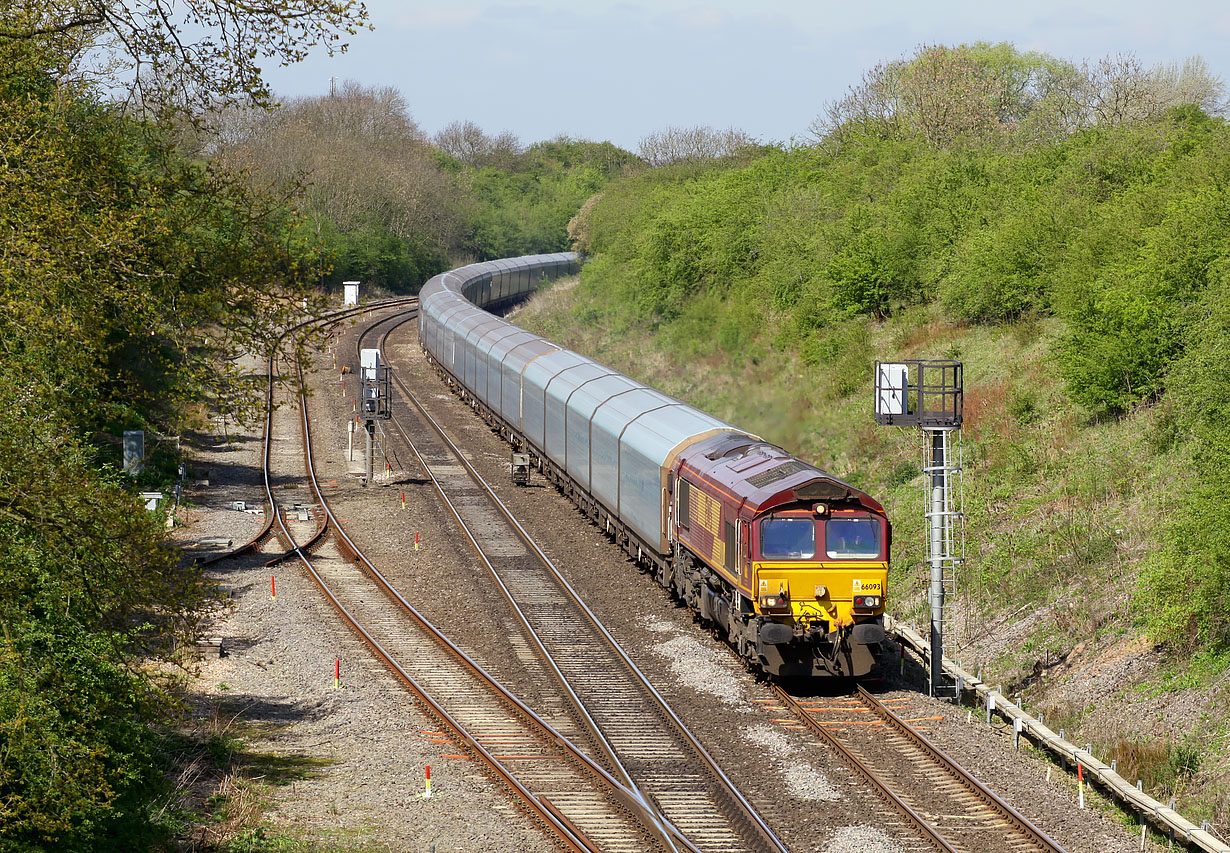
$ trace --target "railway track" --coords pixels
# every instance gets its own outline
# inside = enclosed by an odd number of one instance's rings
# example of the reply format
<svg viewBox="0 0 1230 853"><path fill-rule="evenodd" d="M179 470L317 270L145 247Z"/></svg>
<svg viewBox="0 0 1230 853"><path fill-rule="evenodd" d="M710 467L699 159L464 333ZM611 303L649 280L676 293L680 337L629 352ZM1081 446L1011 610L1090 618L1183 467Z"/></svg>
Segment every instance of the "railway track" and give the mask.
<svg viewBox="0 0 1230 853"><path fill-rule="evenodd" d="M273 438L273 410L266 424L266 492L271 510L264 539L276 534L288 548L278 559L295 556L351 628L474 758L485 763L564 850L785 850L685 728L677 741L646 731L648 716L682 726L469 463L462 452L393 373L401 392L435 436L411 443L401 420L393 423L411 447L538 646L545 654L558 653L554 667L587 724L608 767L602 768L486 674L430 624L370 564L338 524L314 476L306 399L299 398L303 444L296 452ZM840 753L934 846L944 851L989 850L992 844L1020 851L1062 850L942 754L865 691L858 694L859 707L876 715L875 726L840 726L779 690L779 700ZM275 499L271 465L287 468L298 452L309 473L310 495L320 508L305 523L287 519L278 497L304 504L303 496L282 488ZM688 748L693 743L726 789L690 763ZM916 779L910 791L895 792L878 779ZM595 667L595 655L607 645L610 666ZM874 750L857 738L878 728ZM583 615L587 636L578 638L576 619ZM637 679L652 695L635 696ZM750 827L740 813L740 805L753 815ZM929 765L915 755L932 752ZM844 702L836 713L852 713ZM451 647L447 664L440 652ZM949 802L936 802L937 791Z"/></svg>
<svg viewBox="0 0 1230 853"><path fill-rule="evenodd" d="M694 850L675 828L663 824L655 810L609 775L479 667L400 596L352 542L330 508L315 475L311 444L311 420L304 395L297 398L302 448L293 448L289 439L275 437L274 414L267 420L265 482L275 532L351 629L416 697L427 712L437 718L463 750L486 767L509 789L515 800L545 828L561 850L590 851ZM296 476L290 469L305 465L308 485L319 509L309 524L288 521L276 489Z"/></svg>
<svg viewBox="0 0 1230 853"><path fill-rule="evenodd" d="M798 715L841 755L862 776L881 797L889 802L905 821L904 830L916 832L927 846L946 851L977 851L1002 848L1013 851L1062 851L1061 847L926 740L870 694L860 689L858 702L864 711L876 713L876 726L838 728L840 734L851 728L864 736L874 729L876 748L849 746L781 690L774 688L783 702L791 702ZM440 466L462 497L462 503L470 503L474 487L491 498L521 540L536 548L455 445L438 457ZM394 382L442 440L452 444L421 404L394 374ZM474 517L474 527L492 530L490 518L479 514ZM429 471L433 462L419 450L415 451ZM496 528L497 541L507 541L507 531ZM462 477L458 468L463 468L474 475Z"/></svg>
<svg viewBox="0 0 1230 853"><path fill-rule="evenodd" d="M772 687L781 704L832 748L896 811L937 848L948 853L977 853L988 850L1005 850L1017 853L1064 853L1062 848L944 753L884 703L860 686L852 697L799 700L778 685Z"/></svg>
<svg viewBox="0 0 1230 853"><path fill-rule="evenodd" d="M239 557L250 552L260 552L269 540L275 537L282 539L276 517L279 511L279 504L273 500L272 492L267 483L266 494L267 501L264 524L259 532L245 543L229 551L196 560L197 565L204 566ZM274 401L277 373L274 360L270 359L267 365L266 416L263 435L263 464L267 474L270 461L272 421L275 409ZM357 307L331 313L326 320L325 328L335 328L345 320L373 309L369 307ZM406 297L381 303L380 308L416 306L418 301L417 297ZM310 325L310 321L292 326L283 333L281 338L293 334ZM292 551L288 550L268 562L276 563L290 555ZM325 532L323 523L319 532L322 539ZM293 481L288 485L295 486Z"/></svg>
<svg viewBox="0 0 1230 853"><path fill-rule="evenodd" d="M481 560L504 593L533 647L537 649L577 712L601 745L614 774L656 806L670 823L684 830L690 842L703 851L785 851L784 845L614 640L456 445L394 370L393 382L425 429L408 427L407 420L394 413L392 428L407 444L435 486ZM379 344L387 353L387 338L399 323L385 330Z"/></svg>

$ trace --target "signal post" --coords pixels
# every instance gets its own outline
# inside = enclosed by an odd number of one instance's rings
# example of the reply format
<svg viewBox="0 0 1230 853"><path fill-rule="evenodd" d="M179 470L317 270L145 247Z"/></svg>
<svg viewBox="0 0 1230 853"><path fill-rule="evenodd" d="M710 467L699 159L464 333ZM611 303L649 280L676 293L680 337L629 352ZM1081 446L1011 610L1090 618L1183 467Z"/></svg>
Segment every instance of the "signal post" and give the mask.
<svg viewBox="0 0 1230 853"><path fill-rule="evenodd" d="M380 350L375 348L360 350L360 415L365 425L366 469L364 485L371 485L374 475L375 435L377 420L387 420L391 418L390 397L390 368L382 362Z"/></svg>
<svg viewBox="0 0 1230 853"><path fill-rule="evenodd" d="M877 361L875 375L875 419L880 425L919 426L926 437L926 453L922 467L927 494L924 513L927 531L927 547L930 578L928 597L931 621L930 638L930 693L937 696L944 687L942 661L943 657L944 609L946 595L955 592L955 572L964 559L963 515L960 482L961 467L960 434L963 416L963 363L956 361L914 359L890 363Z"/></svg>

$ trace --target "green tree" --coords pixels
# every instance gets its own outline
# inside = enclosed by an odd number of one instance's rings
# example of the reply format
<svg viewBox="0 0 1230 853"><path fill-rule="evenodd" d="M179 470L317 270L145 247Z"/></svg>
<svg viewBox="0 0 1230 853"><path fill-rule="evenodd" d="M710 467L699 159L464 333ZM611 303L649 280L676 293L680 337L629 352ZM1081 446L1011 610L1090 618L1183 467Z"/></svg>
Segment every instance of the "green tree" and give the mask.
<svg viewBox="0 0 1230 853"><path fill-rule="evenodd" d="M200 576L166 545L164 530L132 495L133 483L118 474L118 431L132 426L177 433L186 404L206 400L239 417L256 399L227 357L246 350L272 355L281 330L314 304L318 261L286 199L256 194L238 177L184 158L170 142L167 127L137 120L122 106L106 102L73 70L124 6L83 4L28 6L0 13L0 239L0 850L143 850L165 835L152 807L163 786L157 732L174 702L149 659L166 659L174 642L193 637L205 595Z"/></svg>
<svg viewBox="0 0 1230 853"><path fill-rule="evenodd" d="M398 292L412 292L428 278L446 267L449 254L461 244L466 225L466 205L457 201L450 176L437 164L427 139L414 122L404 99L394 88L369 88L346 80L329 96L292 99L273 110L231 110L217 116L208 132L197 143L203 155L212 154L214 163L237 170L248 169L254 186L271 186L281 193L301 192L305 234L322 243L330 258L331 270L325 281L332 286L351 278Z"/></svg>
<svg viewBox="0 0 1230 853"><path fill-rule="evenodd" d="M567 225L585 201L638 162L635 156L607 142L602 143L561 137L554 140L536 143L517 154L500 159L506 165L487 164L477 168L458 163L454 167L458 187L474 200L470 213L472 230L464 248L483 259L566 250L568 244Z"/></svg>

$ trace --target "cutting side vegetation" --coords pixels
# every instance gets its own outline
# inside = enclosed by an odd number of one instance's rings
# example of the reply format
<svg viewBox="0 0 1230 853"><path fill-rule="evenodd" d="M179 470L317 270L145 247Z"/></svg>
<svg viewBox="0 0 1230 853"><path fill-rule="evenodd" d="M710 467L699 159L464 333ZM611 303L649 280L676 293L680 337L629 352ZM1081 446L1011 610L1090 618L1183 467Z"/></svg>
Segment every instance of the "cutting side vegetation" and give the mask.
<svg viewBox="0 0 1230 853"><path fill-rule="evenodd" d="M116 0L39 1L0 11L0 525L0 851L165 849L192 819L166 780L171 762L219 753L218 738L179 725L181 649L193 638L210 592L136 498L137 489L168 487L179 461L173 440L210 416L231 424L251 417L259 400L233 366L239 352L269 356L288 323L320 309L331 286L352 277L391 291L413 292L427 276L455 262L577 247L589 257L579 286L526 322L806 456L886 500L897 523L895 601L921 601L919 450L906 435L870 425L870 368L876 356L955 356L967 361L966 495L971 549L963 580L963 634L992 660L1007 682L1040 689L1086 646L1141 635L1156 645L1147 691L1200 687L1214 709L1230 654L1230 431L1222 371L1230 344L1226 125L1216 114L1222 87L1198 63L1144 70L1125 58L1082 67L1001 45L927 49L872 70L814 125L814 145L760 145L739 132L671 128L645 139L639 157L612 145L564 138L528 145L460 121L428 139L396 92L344 84L332 96L273 104L256 62L295 62L312 43L333 45L366 22L361 5L331 0L269 5L271 17L237 2L210 3L201 27L183 29L178 5L150 0L138 15ZM1159 748L1111 727L1100 734L1152 782L1180 793L1225 774L1222 712L1211 710L1203 738L1189 725ZM120 474L120 436L131 428L159 438L142 476ZM1209 784L1192 804L1224 822L1228 802ZM1083 702L1064 701L1053 713L1090 729ZM92 66L106 44L129 62ZM236 823L237 845L265 830Z"/></svg>
<svg viewBox="0 0 1230 853"><path fill-rule="evenodd" d="M578 286L518 320L790 449L885 500L896 527L892 597L900 615L925 623L922 443L909 432L875 427L871 419L873 360L907 357L959 358L966 362L965 497L969 550L959 581L953 655L984 660L991 677L1049 707L1047 718L1139 767L1146 782L1180 794L1203 782L1193 813L1227 820L1225 682L1230 650L1230 415L1223 374L1230 354L1230 129L1216 112L1222 90L1199 61L1145 70L1127 58L1080 67L1049 57L986 45L927 49L874 70L814 124L814 145L745 147L721 157L681 157L608 186L569 226L576 248L589 256ZM1107 710L1133 702L1168 690L1194 709L1178 722ZM1132 647L1134 677L1088 678L1093 659ZM1117 671L1101 659L1095 671Z"/></svg>

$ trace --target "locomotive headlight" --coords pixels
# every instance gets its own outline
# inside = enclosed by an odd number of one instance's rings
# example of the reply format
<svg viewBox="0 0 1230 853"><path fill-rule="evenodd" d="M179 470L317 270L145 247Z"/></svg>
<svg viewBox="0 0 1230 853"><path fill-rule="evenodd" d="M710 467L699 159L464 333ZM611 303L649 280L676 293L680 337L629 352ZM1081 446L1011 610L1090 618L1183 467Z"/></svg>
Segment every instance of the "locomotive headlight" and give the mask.
<svg viewBox="0 0 1230 853"><path fill-rule="evenodd" d="M874 610L879 608L882 604L882 597L878 595L857 595L853 597L852 605L852 609L857 610Z"/></svg>
<svg viewBox="0 0 1230 853"><path fill-rule="evenodd" d="M828 596L828 590L826 585L819 584L815 586L814 591L815 598L822 599Z"/></svg>
<svg viewBox="0 0 1230 853"><path fill-rule="evenodd" d="M759 598L762 609L773 609L784 608L788 606L788 600L783 594L776 595L763 595Z"/></svg>

